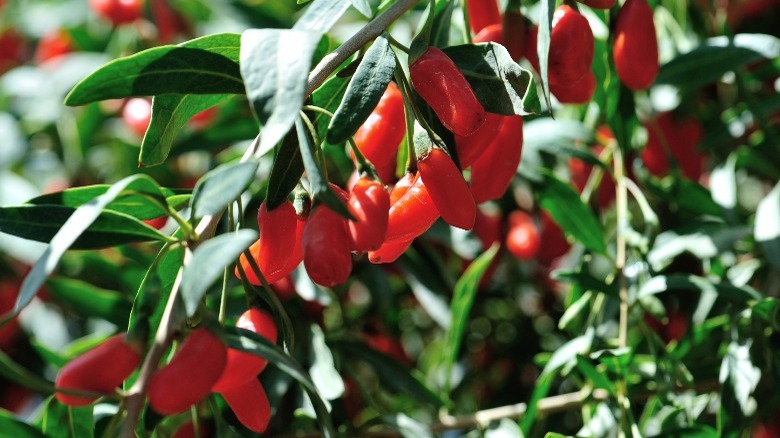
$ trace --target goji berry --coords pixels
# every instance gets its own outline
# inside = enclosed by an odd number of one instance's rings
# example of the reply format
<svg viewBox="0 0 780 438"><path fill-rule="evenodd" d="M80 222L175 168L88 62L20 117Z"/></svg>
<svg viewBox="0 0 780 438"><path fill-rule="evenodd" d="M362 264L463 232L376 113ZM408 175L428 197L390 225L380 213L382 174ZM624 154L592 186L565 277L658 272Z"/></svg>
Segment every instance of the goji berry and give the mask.
<svg viewBox="0 0 780 438"><path fill-rule="evenodd" d="M143 0L89 0L89 6L96 14L110 22L115 26L132 22L140 18L143 12Z"/></svg>
<svg viewBox="0 0 780 438"><path fill-rule="evenodd" d="M641 154L642 159L649 172L659 177L668 174L669 168L668 152L672 155L681 168L683 175L692 180L697 181L702 173L702 162L703 158L696 150L698 144L703 137L703 131L698 121L691 119L676 120L671 113L662 113L657 119L646 124L648 135L647 144Z"/></svg>
<svg viewBox="0 0 780 438"><path fill-rule="evenodd" d="M221 393L223 397L240 422L247 428L255 432L260 433L266 430L270 421L271 415L271 408L268 398L262 385L258 380L254 378L236 387Z"/></svg>
<svg viewBox="0 0 780 438"><path fill-rule="evenodd" d="M539 232L533 220L527 213L518 210L511 213L508 219L509 228L505 240L506 246L509 252L516 258L520 260L531 260L535 258L539 251L541 241Z"/></svg>
<svg viewBox="0 0 780 438"><path fill-rule="evenodd" d="M409 189L414 183L416 179L416 174L411 172L406 172L395 184L390 192L390 202L391 206L397 202Z"/></svg>
<svg viewBox="0 0 780 438"><path fill-rule="evenodd" d="M517 171L521 159L523 142L523 120L521 116L505 116L494 140L472 166L471 175L471 192L475 202L480 203L501 197L507 189Z"/></svg>
<svg viewBox="0 0 780 438"><path fill-rule="evenodd" d="M199 328L190 334L183 342L169 363L158 369L153 375L149 383L148 397L150 406L157 412L164 415L170 415L185 411L191 406L200 402L210 393L212 387L224 370L227 356L225 346L218 337L205 328Z"/></svg>
<svg viewBox="0 0 780 438"><path fill-rule="evenodd" d="M658 52L658 46L653 18L653 11L645 0L627 0L620 9L616 20L613 47L613 56L618 77L629 89L636 90L646 89L654 82L659 69Z"/></svg>
<svg viewBox="0 0 780 438"><path fill-rule="evenodd" d="M34 59L36 64L41 64L47 61L69 53L73 51L73 42L70 34L66 31L61 29L57 29L42 36L39 41L34 54Z"/></svg>
<svg viewBox="0 0 780 438"><path fill-rule="evenodd" d="M353 245L353 249L359 252L363 252L378 249L385 240L390 204L390 195L382 184L366 177L361 177L352 189L349 196L348 205L350 211L357 220L348 222L348 226Z"/></svg>
<svg viewBox="0 0 780 438"><path fill-rule="evenodd" d="M473 43L482 43L493 42L501 44L503 37L503 27L501 23L496 24L492 24L484 28L478 33L477 33L473 39Z"/></svg>
<svg viewBox="0 0 780 438"><path fill-rule="evenodd" d="M528 22L526 18L518 9L510 7L504 12L502 31L503 31L502 42L508 51L513 60L517 61L523 56L526 50L528 31Z"/></svg>
<svg viewBox="0 0 780 438"><path fill-rule="evenodd" d="M473 133L484 123L486 115L483 107L477 98L468 82L457 66L449 57L436 47L429 47L424 53L409 66L411 83L417 92L436 114L445 128L458 135L467 136Z"/></svg>
<svg viewBox="0 0 780 438"><path fill-rule="evenodd" d="M415 177L414 182L398 200L392 204L389 213L386 241L408 241L422 234L429 229L440 215L426 187L418 173Z"/></svg>
<svg viewBox="0 0 780 438"><path fill-rule="evenodd" d="M496 136L503 120L503 116L492 113L487 113L485 122L476 132L466 137L455 135L455 143L459 161L461 168L465 169L471 166L474 162L487 148Z"/></svg>
<svg viewBox="0 0 780 438"><path fill-rule="evenodd" d="M25 58L27 49L25 40L18 32L13 29L8 29L0 32L0 75L11 69L23 63Z"/></svg>
<svg viewBox="0 0 780 438"><path fill-rule="evenodd" d="M282 204L268 212L264 201L259 208L257 221L260 234L258 240L250 246L249 251L267 282L272 283L288 275L295 267L290 264L295 251L296 233L298 225L295 209L289 201L285 200ZM255 274L243 253L239 260L249 282L255 285L260 285L261 281ZM235 273L238 277L238 268Z"/></svg>
<svg viewBox="0 0 780 438"><path fill-rule="evenodd" d="M470 27L475 34L477 34L489 25L501 23L501 14L496 0L470 0L466 2Z"/></svg>
<svg viewBox="0 0 780 438"><path fill-rule="evenodd" d="M502 218L500 214L489 214L478 208L474 227L473 231L480 241L484 249L487 249L495 243L501 241L503 222Z"/></svg>
<svg viewBox="0 0 780 438"><path fill-rule="evenodd" d="M55 387L59 390L65 389L78 390L103 394L110 394L137 368L141 360L140 347L128 343L123 333L108 338L105 342L70 361L59 372L55 380ZM92 403L98 397L86 397L70 395L58 392L54 396L62 403L71 406L83 406Z"/></svg>
<svg viewBox="0 0 780 438"><path fill-rule="evenodd" d="M314 207L305 225L302 238L303 260L305 268L311 280L320 285L330 287L346 282L352 269L351 248L351 242L347 224L347 220L323 204Z"/></svg>
<svg viewBox="0 0 780 438"><path fill-rule="evenodd" d="M374 251L370 251L368 254L368 258L371 263L376 264L392 263L396 260L410 247L413 242L414 238L406 240L390 241L384 242L380 248Z"/></svg>
<svg viewBox="0 0 780 438"><path fill-rule="evenodd" d="M221 392L238 386L249 380L255 379L258 374L266 367L267 363L266 359L253 354L228 347L225 367L219 378L212 387L212 392ZM266 312L255 308L250 308L241 315L237 321L236 326L256 333L272 342L276 343L278 333L273 317Z"/></svg>
<svg viewBox="0 0 780 438"><path fill-rule="evenodd" d="M377 168L383 168L394 161L398 148L405 135L406 127L403 96L396 84L391 82L383 94L377 106L354 135L354 141L365 157Z"/></svg>
<svg viewBox="0 0 780 438"><path fill-rule="evenodd" d="M550 266L559 258L568 252L570 246L562 230L549 214L542 210L541 215L541 241L545 243L540 247L537 258L542 265L546 266Z"/></svg>
<svg viewBox="0 0 780 438"><path fill-rule="evenodd" d="M585 76L575 83L570 85L555 83L550 83L550 90L560 103L579 104L583 104L589 102L595 93L596 81L594 74L589 70Z"/></svg>
<svg viewBox="0 0 780 438"><path fill-rule="evenodd" d="M468 230L473 228L476 215L476 205L468 186L460 171L446 152L438 148L434 148L426 155L419 158L418 167L421 179L427 188L430 196L444 221L453 226Z"/></svg>
<svg viewBox="0 0 780 438"><path fill-rule="evenodd" d="M573 84L583 78L590 69L594 52L594 39L592 31L586 18L566 4L557 8L553 16L548 59L548 78L550 83L556 83L566 85Z"/></svg>

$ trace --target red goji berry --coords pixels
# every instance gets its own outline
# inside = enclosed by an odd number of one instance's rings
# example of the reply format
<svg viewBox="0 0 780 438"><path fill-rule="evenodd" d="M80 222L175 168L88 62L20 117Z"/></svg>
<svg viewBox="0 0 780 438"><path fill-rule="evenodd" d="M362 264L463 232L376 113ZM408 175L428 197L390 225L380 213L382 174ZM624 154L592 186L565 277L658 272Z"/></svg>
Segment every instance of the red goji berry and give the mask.
<svg viewBox="0 0 780 438"><path fill-rule="evenodd" d="M629 89L636 90L646 89L652 85L657 75L659 67L658 54L658 46L653 18L653 11L645 0L627 0L620 9L616 20L613 47L613 56L618 77Z"/></svg>
<svg viewBox="0 0 780 438"><path fill-rule="evenodd" d="M249 380L255 379L258 374L266 367L267 363L266 359L244 351L228 348L225 367L219 378L212 387L212 392L221 392L238 386ZM275 344L277 339L277 328L272 316L261 310L254 308L250 308L241 315L237 321L236 326L256 333Z"/></svg>
<svg viewBox="0 0 780 438"><path fill-rule="evenodd" d="M382 184L369 178L363 177L355 184L350 193L348 202L349 210L357 220L347 222L354 250L362 252L379 249L385 240L390 204L390 195Z"/></svg>
<svg viewBox="0 0 780 438"><path fill-rule="evenodd" d="M539 232L532 218L526 213L522 211L513 211L508 218L509 228L505 240L506 246L509 252L516 258L520 260L532 260L537 256L540 247L541 241Z"/></svg>
<svg viewBox="0 0 780 438"><path fill-rule="evenodd" d="M484 249L487 249L495 243L501 241L503 222L502 218L500 214L489 214L478 208L474 227L473 231L480 241Z"/></svg>
<svg viewBox="0 0 780 438"><path fill-rule="evenodd" d="M503 18L503 31L502 40L503 44L507 49L513 60L518 61L524 54L526 49L528 30L528 23L526 18L518 9L509 7L505 12Z"/></svg>
<svg viewBox="0 0 780 438"><path fill-rule="evenodd" d="M417 92L433 110L447 129L458 135L467 136L474 132L484 123L486 115L483 107L477 98L468 82L456 65L449 57L436 47L429 47L424 53L409 66L411 83Z"/></svg>
<svg viewBox="0 0 780 438"><path fill-rule="evenodd" d="M455 135L455 143L459 161L461 168L465 169L472 165L487 148L496 136L503 120L503 116L492 113L487 113L485 123L475 132L469 136L465 137Z"/></svg>
<svg viewBox="0 0 780 438"><path fill-rule="evenodd" d="M311 280L320 285L330 287L346 282L352 269L351 248L351 241L346 219L342 217L325 205L317 205L312 211L304 227L302 238L303 260L305 268Z"/></svg>
<svg viewBox="0 0 780 438"><path fill-rule="evenodd" d="M69 53L73 51L73 42L69 32L59 29L43 35L39 41L34 54L34 59L36 64L41 64L47 61Z"/></svg>
<svg viewBox="0 0 780 438"><path fill-rule="evenodd" d="M481 43L493 42L501 44L503 37L503 25L500 23L496 24L492 24L484 28L478 33L475 36L472 41L476 44Z"/></svg>
<svg viewBox="0 0 780 438"><path fill-rule="evenodd" d="M501 14L496 0L468 0L466 3L470 27L475 34L477 34L485 28L493 24L501 23Z"/></svg>
<svg viewBox="0 0 780 438"><path fill-rule="evenodd" d="M583 78L590 69L594 52L594 39L592 31L586 18L566 4L557 8L553 16L548 59L548 78L550 83L556 83L566 85L573 84Z"/></svg>
<svg viewBox="0 0 780 438"><path fill-rule="evenodd" d="M577 0L577 1L595 9L610 9L616 4L616 0Z"/></svg>
<svg viewBox="0 0 780 438"><path fill-rule="evenodd" d="M691 119L676 120L671 113L663 113L653 122L647 123L648 137L647 144L641 154L642 159L649 172L659 177L668 174L669 170L668 152L672 155L680 166L683 175L692 180L697 181L702 173L702 162L703 158L696 150L698 144L703 137L703 129L697 120Z"/></svg>
<svg viewBox="0 0 780 438"><path fill-rule="evenodd" d="M411 172L407 172L406 174L397 181L393 187L390 192L390 202L391 206L397 202L408 190L414 183L417 175Z"/></svg>
<svg viewBox="0 0 780 438"><path fill-rule="evenodd" d="M543 265L548 266L552 265L554 261L565 254L569 251L570 246L562 230L554 220L545 211L541 211L541 241L546 243L540 247L537 257L538 261Z"/></svg>
<svg viewBox="0 0 780 438"><path fill-rule="evenodd" d="M418 167L421 179L425 184L434 203L444 221L453 226L468 230L473 228L476 215L476 205L468 186L460 171L446 152L438 148L433 148L428 154L419 158Z"/></svg>
<svg viewBox="0 0 780 438"><path fill-rule="evenodd" d="M397 241L408 241L422 234L429 229L440 215L426 187L418 173L415 177L414 182L398 200L392 204L389 212L386 242Z"/></svg>
<svg viewBox="0 0 780 438"><path fill-rule="evenodd" d="M133 22L142 16L144 4L142 0L89 0L89 6L97 15L109 21L115 26Z"/></svg>
<svg viewBox="0 0 780 438"><path fill-rule="evenodd" d="M65 389L78 390L103 394L110 394L137 368L141 360L140 347L128 343L124 333L109 337L105 342L70 361L59 372L55 380L55 387L59 390ZM71 406L83 406L92 403L98 397L86 397L70 395L58 392L54 396L62 403Z"/></svg>
<svg viewBox="0 0 780 438"><path fill-rule="evenodd" d="M257 220L260 235L258 240L250 246L249 251L267 282L272 283L286 276L296 267L291 265L291 259L294 254L296 237L297 224L295 208L289 201L285 200L282 204L268 212L264 201L259 208ZM250 284L259 285L263 283L259 280L246 257L243 253L239 260ZM235 275L239 275L237 268Z"/></svg>
<svg viewBox="0 0 780 438"><path fill-rule="evenodd" d="M247 428L255 432L260 433L266 430L270 421L271 415L271 408L268 398L262 385L258 380L254 378L236 387L221 393L221 394L240 422Z"/></svg>
<svg viewBox="0 0 780 438"><path fill-rule="evenodd" d="M199 328L190 334L183 342L169 363L158 369L153 375L149 384L148 396L150 406L157 412L164 415L170 415L185 411L191 406L201 401L209 394L212 387L224 370L227 355L225 346L218 337L205 328Z"/></svg>
<svg viewBox="0 0 780 438"><path fill-rule="evenodd" d="M368 254L368 258L371 263L376 264L392 263L400 257L411 245L414 239L407 239L409 240L390 241L384 242L380 248L374 251L370 251Z"/></svg>
<svg viewBox="0 0 780 438"><path fill-rule="evenodd" d="M560 103L581 104L589 102L595 93L596 81L594 74L589 70L585 76L575 83L570 85L555 83L550 83L550 90Z"/></svg>
<svg viewBox="0 0 780 438"><path fill-rule="evenodd" d="M406 127L403 97L397 85L391 82L386 89L377 106L354 135L354 141L365 157L379 169L384 169L389 163L393 163L399 146L405 135Z"/></svg>
<svg viewBox="0 0 780 438"><path fill-rule="evenodd" d="M471 175L471 192L475 201L480 203L501 197L507 189L517 171L521 159L523 142L523 120L521 116L505 116L498 133L488 148L472 166Z"/></svg>

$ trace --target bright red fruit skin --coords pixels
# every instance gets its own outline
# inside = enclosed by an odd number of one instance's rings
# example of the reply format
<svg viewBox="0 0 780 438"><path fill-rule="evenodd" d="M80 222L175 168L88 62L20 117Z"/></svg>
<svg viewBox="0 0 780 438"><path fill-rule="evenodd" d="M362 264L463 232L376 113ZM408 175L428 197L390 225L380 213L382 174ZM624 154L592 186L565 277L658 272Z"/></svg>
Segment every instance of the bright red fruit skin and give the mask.
<svg viewBox="0 0 780 438"><path fill-rule="evenodd" d="M239 386L229 390L221 392L221 394L236 416L245 427L255 432L260 433L266 430L270 421L271 415L271 407L269 401L262 385L257 379L253 378Z"/></svg>
<svg viewBox="0 0 780 438"><path fill-rule="evenodd" d="M385 240L390 204L390 195L382 184L365 177L361 177L352 189L349 196L348 205L350 211L357 220L347 222L353 244L353 248L357 251L362 252L378 249Z"/></svg>
<svg viewBox="0 0 780 438"><path fill-rule="evenodd" d="M41 64L47 61L69 53L73 51L73 43L69 34L65 31L60 29L43 35L39 41L34 54L34 59L36 64Z"/></svg>
<svg viewBox="0 0 780 438"><path fill-rule="evenodd" d="M569 6L563 5L557 8L553 16L552 29L548 59L548 74L549 82L567 85L576 83L590 70L594 51L594 38L587 19Z"/></svg>
<svg viewBox="0 0 780 438"><path fill-rule="evenodd" d="M436 47L429 47L422 55L409 66L411 83L417 92L433 110L446 128L457 135L468 136L477 130L485 121L486 113L467 81L454 62Z"/></svg>
<svg viewBox="0 0 780 438"><path fill-rule="evenodd" d="M523 120L521 116L505 116L496 136L486 150L472 166L471 175L471 192L475 202L480 203L501 197L509 186L516 173L521 159L523 142Z"/></svg>
<svg viewBox="0 0 780 438"><path fill-rule="evenodd" d="M140 18L143 12L143 0L89 0L89 6L96 14L110 22L116 26L132 22Z"/></svg>
<svg viewBox="0 0 780 438"><path fill-rule="evenodd" d="M481 242L483 248L487 249L495 243L500 241L502 236L503 221L500 214L490 214L485 212L478 208L475 224L473 231Z"/></svg>
<svg viewBox="0 0 780 438"><path fill-rule="evenodd" d="M346 282L352 269L351 248L351 241L346 220L328 207L323 204L314 208L307 221L303 231L302 242L304 266L311 280L320 285L328 287L332 287Z"/></svg>
<svg viewBox="0 0 780 438"><path fill-rule="evenodd" d="M668 153L670 152L680 166L684 175L691 180L697 181L702 173L702 158L696 150L698 144L703 137L703 131L699 122L693 119L676 120L671 113L663 113L656 119L655 123L650 122L645 125L648 132L648 142L641 154L642 160L650 173L659 177L668 174L669 168Z"/></svg>
<svg viewBox="0 0 780 438"><path fill-rule="evenodd" d="M538 254L541 242L539 231L534 223L533 218L523 211L513 211L508 218L509 228L505 240L506 246L508 250L515 258L526 261L534 259Z"/></svg>
<svg viewBox="0 0 780 438"><path fill-rule="evenodd" d="M618 77L630 90L641 90L650 87L655 80L659 69L658 52L658 46L653 18L653 12L646 0L627 0L622 7L616 19L613 48L613 56Z"/></svg>
<svg viewBox="0 0 780 438"><path fill-rule="evenodd" d="M427 155L420 158L418 162L418 167L421 179L427 188L430 196L444 221L453 226L468 230L473 228L476 215L476 205L468 186L460 171L446 152L438 148L434 148Z"/></svg>
<svg viewBox="0 0 780 438"><path fill-rule="evenodd" d="M152 112L152 103L148 99L142 98L131 98L126 101L122 111L122 120L129 130L140 137L144 136L150 123Z"/></svg>
<svg viewBox="0 0 780 438"><path fill-rule="evenodd" d="M408 240L392 241L387 241L378 249L374 251L370 251L368 254L369 261L373 264L378 264L391 263L398 259L411 245L414 239L413 238Z"/></svg>
<svg viewBox="0 0 780 438"><path fill-rule="evenodd" d="M414 180L414 182L398 200L392 204L389 212L386 242L408 241L422 234L429 229L438 218L440 214L432 199L426 186L422 181L418 173Z"/></svg>
<svg viewBox="0 0 780 438"><path fill-rule="evenodd" d="M397 202L412 186L416 179L416 174L408 172L397 181L393 187L390 192L390 202L391 206Z"/></svg>
<svg viewBox="0 0 780 438"><path fill-rule="evenodd" d="M490 25L501 23L501 14L496 0L469 0L466 2L470 28L476 34L478 33Z"/></svg>
<svg viewBox="0 0 780 438"><path fill-rule="evenodd" d="M503 40L503 25L499 23L500 24L492 24L482 29L473 39L473 43L480 43L493 42L501 44Z"/></svg>
<svg viewBox="0 0 780 438"><path fill-rule="evenodd" d="M498 114L491 113L487 113L485 123L475 132L472 135L465 137L455 135L455 143L461 168L465 169L471 166L486 149L496 136L503 120L503 116Z"/></svg>
<svg viewBox="0 0 780 438"><path fill-rule="evenodd" d="M55 388L60 389L71 389L106 394L112 393L138 366L141 360L138 348L127 343L124 334L118 334L108 339L98 346L88 351L69 362L59 371L55 380ZM91 403L98 398L74 396L58 392L54 396L62 403L71 406L83 406Z"/></svg>
<svg viewBox="0 0 780 438"><path fill-rule="evenodd" d="M592 98L595 92L596 82L595 76L590 70L578 82L569 86L551 82L550 87L551 91L560 103L575 104L583 104L589 102Z"/></svg>
<svg viewBox="0 0 780 438"><path fill-rule="evenodd" d="M546 212L542 211L541 216L541 241L545 243L539 248L538 259L541 264L545 266L551 266L555 260L567 253L569 250L570 246L562 230Z"/></svg>
<svg viewBox="0 0 780 438"><path fill-rule="evenodd" d="M355 143L366 158L377 168L383 168L394 161L399 145L403 139L406 131L404 104L402 94L396 84L391 82L388 86L376 107L354 135Z"/></svg>
<svg viewBox="0 0 780 438"><path fill-rule="evenodd" d="M595 9L609 9L616 4L616 0L577 0L577 1Z"/></svg>
<svg viewBox="0 0 780 438"><path fill-rule="evenodd" d="M148 396L150 406L157 412L164 415L170 415L182 412L205 398L210 392L213 385L223 372L227 358L226 347L218 337L205 328L199 328L190 334L184 341L169 363L158 369L153 375L149 383Z"/></svg>
<svg viewBox="0 0 780 438"><path fill-rule="evenodd" d="M285 277L295 268L290 262L295 250L296 234L298 223L295 209L289 201L285 200L284 202L269 212L264 201L258 211L258 228L260 232L259 239L249 247L249 251L267 282L272 283ZM241 254L240 261L249 282L255 285L263 284L253 271L245 255ZM238 277L238 269L235 273Z"/></svg>
<svg viewBox="0 0 780 438"><path fill-rule="evenodd" d="M228 347L226 363L221 375L212 387L212 392L222 392L237 387L250 380L254 380L267 365L267 360L259 356ZM250 308L239 317L236 326L256 333L276 344L278 334L276 325L272 316L261 310L254 308Z"/></svg>
<svg viewBox="0 0 780 438"><path fill-rule="evenodd" d="M525 16L518 10L513 8L509 8L504 12L502 31L503 31L502 42L507 49L513 60L517 61L523 56L526 50L527 36L528 31L527 27L528 25Z"/></svg>

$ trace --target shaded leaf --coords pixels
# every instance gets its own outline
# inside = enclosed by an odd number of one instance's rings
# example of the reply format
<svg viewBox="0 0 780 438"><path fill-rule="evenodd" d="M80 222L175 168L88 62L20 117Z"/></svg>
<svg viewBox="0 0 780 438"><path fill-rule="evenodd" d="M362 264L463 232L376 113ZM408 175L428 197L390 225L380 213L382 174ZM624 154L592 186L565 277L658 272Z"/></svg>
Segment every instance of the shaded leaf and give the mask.
<svg viewBox="0 0 780 438"><path fill-rule="evenodd" d="M223 164L205 174L198 182L193 191L191 202L192 216L193 218L216 214L220 212L238 197L255 177L258 164L254 161L239 163L234 162Z"/></svg>
<svg viewBox="0 0 780 438"><path fill-rule="evenodd" d="M15 361L4 352L0 350L0 375L9 380L17 383L27 388L37 392L46 393L51 393L55 390L53 383L48 381L29 371Z"/></svg>
<svg viewBox="0 0 780 438"><path fill-rule="evenodd" d="M719 376L719 381L723 386L723 391L730 391L736 400L742 412L746 417L753 414L757 406L756 401L752 396L761 378L761 370L753 364L750 355L751 340L744 344L740 344L733 340L728 346L728 349L721 365Z"/></svg>
<svg viewBox="0 0 780 438"><path fill-rule="evenodd" d="M49 438L71 438L75 437L84 438L90 438L94 436L93 406L75 407L70 407L62 404L54 398L50 396L46 401L42 412L37 423L43 433Z"/></svg>
<svg viewBox="0 0 780 438"><path fill-rule="evenodd" d="M107 205L104 209L123 213L142 220L152 219L167 214L167 208L164 210L168 197L188 195L175 195L171 190L162 188L157 189L151 185L148 190L144 189L141 194L135 194L129 191L119 196ZM111 186L104 184L69 188L63 191L42 195L27 201L27 204L38 205L60 205L74 208L85 204L109 190Z"/></svg>
<svg viewBox="0 0 780 438"><path fill-rule="evenodd" d="M312 105L322 108L332 113L336 111L339 106L349 84L349 77L341 77L334 75L323 83L324 84L312 93L311 98ZM317 133L320 138L324 138L327 133L327 128L330 122L329 118L325 114L315 113L313 121L317 129Z"/></svg>
<svg viewBox="0 0 780 438"><path fill-rule="evenodd" d="M779 182L759 204L756 211L754 234L755 240L760 244L770 263L776 270L780 270L780 184Z"/></svg>
<svg viewBox="0 0 780 438"><path fill-rule="evenodd" d="M111 322L120 327L126 326L132 306L131 301L125 296L116 291L99 288L83 281L79 280L59 277L61 278L52 278L47 281L47 290L55 297L62 301L71 305L74 311L85 317L98 317Z"/></svg>
<svg viewBox="0 0 780 438"><path fill-rule="evenodd" d="M276 155L268 181L268 186L266 194L266 207L269 211L274 209L286 200L288 195L295 187L300 180L304 170L304 167L298 142L297 133L290 131L284 138L279 147L278 153Z"/></svg>
<svg viewBox="0 0 780 438"><path fill-rule="evenodd" d="M36 428L16 419L13 414L4 410L0 410L0 430L7 436L17 438L46 438L46 436Z"/></svg>
<svg viewBox="0 0 780 438"><path fill-rule="evenodd" d="M702 292L714 292L725 298L741 302L761 299L761 295L755 291L746 287L740 288L723 282L718 284L713 283L706 278L692 275L688 275L676 274L678 275L660 276L656 276L644 283L638 292L638 298L649 295L657 294L672 289L690 290Z"/></svg>

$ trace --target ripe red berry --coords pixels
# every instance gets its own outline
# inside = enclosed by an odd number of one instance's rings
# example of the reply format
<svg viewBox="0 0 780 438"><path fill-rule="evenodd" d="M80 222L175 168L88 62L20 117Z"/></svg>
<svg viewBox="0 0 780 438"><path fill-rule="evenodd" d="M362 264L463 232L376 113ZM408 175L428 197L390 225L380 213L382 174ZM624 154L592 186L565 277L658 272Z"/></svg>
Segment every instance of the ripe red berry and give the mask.
<svg viewBox="0 0 780 438"><path fill-rule="evenodd" d="M396 84L391 82L386 89L377 106L354 135L355 143L366 158L379 169L384 167L391 163L395 164L395 158L399 145L403 139L406 131L406 127L403 96Z"/></svg>
<svg viewBox="0 0 780 438"><path fill-rule="evenodd" d="M541 264L545 266L550 266L559 258L569 251L570 246L562 230L544 210L541 214L541 241L545 243L539 248L538 259Z"/></svg>
<svg viewBox="0 0 780 438"><path fill-rule="evenodd" d="M480 203L499 198L505 193L516 173L521 159L523 142L523 120L521 116L505 116L499 129L498 133L486 150L472 165L471 176L471 192L475 202Z"/></svg>
<svg viewBox="0 0 780 438"><path fill-rule="evenodd" d="M508 219L509 227L505 240L506 246L509 252L516 258L520 260L532 260L537 256L541 243L539 232L531 216L524 212L519 210L511 213Z"/></svg>
<svg viewBox="0 0 780 438"><path fill-rule="evenodd" d="M183 342L169 363L158 369L153 375L149 384L148 396L150 406L157 412L164 415L171 415L185 411L191 406L200 402L209 394L213 385L222 374L226 361L226 347L218 337L205 328L199 328L190 334Z"/></svg>
<svg viewBox="0 0 780 438"><path fill-rule="evenodd" d="M406 172L404 176L399 179L392 188L390 192L390 200L391 206L394 204L411 188L415 181L417 175L411 172Z"/></svg>
<svg viewBox="0 0 780 438"><path fill-rule="evenodd" d="M55 380L55 387L59 390L66 389L107 394L112 393L138 366L141 360L140 348L128 343L124 334L118 334L108 339L98 346L88 351L69 362L59 371ZM71 406L83 406L92 403L98 397L86 397L70 395L58 392L54 396L62 403Z"/></svg>
<svg viewBox="0 0 780 438"><path fill-rule="evenodd" d="M466 2L470 27L475 34L477 34L485 28L493 24L497 24L501 23L501 14L496 0L470 0Z"/></svg>
<svg viewBox="0 0 780 438"><path fill-rule="evenodd" d="M500 241L502 236L503 221L500 214L484 212L482 209L478 208L475 224L473 231L481 242L483 248L487 249L495 243Z"/></svg>
<svg viewBox="0 0 780 438"><path fill-rule="evenodd" d="M409 241L422 234L430 228L439 216L439 212L432 199L426 186L417 173L412 185L392 204L389 212L386 242Z"/></svg>
<svg viewBox="0 0 780 438"><path fill-rule="evenodd" d="M257 379L254 378L236 387L222 392L221 394L240 422L247 428L255 432L260 433L266 430L270 421L271 415L271 407L268 398L262 385Z"/></svg>
<svg viewBox="0 0 780 438"><path fill-rule="evenodd" d="M526 50L528 30L528 22L524 15L517 9L509 7L504 13L502 31L503 31L502 42L507 49L513 60L517 61L523 56Z"/></svg>
<svg viewBox="0 0 780 438"><path fill-rule="evenodd" d="M13 310L21 284L15 282L2 280L0 283L0 315L4 315ZM6 351L13 346L21 330L18 318L14 317L4 325L0 327L0 351Z"/></svg>
<svg viewBox="0 0 780 438"><path fill-rule="evenodd" d="M419 158L418 166L421 179L425 184L436 208L444 221L453 226L468 230L473 228L476 215L476 205L468 186L460 171L446 152L438 148L434 148L426 155Z"/></svg>
<svg viewBox="0 0 780 438"><path fill-rule="evenodd" d="M455 140L456 148L460 165L464 169L469 168L487 148L496 136L501 125L504 117L498 114L487 113L485 122L479 129L469 136L465 137L456 135Z"/></svg>
<svg viewBox="0 0 780 438"><path fill-rule="evenodd" d="M26 55L26 43L24 38L17 32L13 29L8 29L0 32L0 75L15 67L23 63Z"/></svg>
<svg viewBox="0 0 780 438"><path fill-rule="evenodd" d="M347 281L352 269L351 248L351 242L346 219L323 204L315 207L310 214L303 231L302 243L304 267L312 281L322 286L331 287L341 284Z"/></svg>
<svg viewBox="0 0 780 438"><path fill-rule="evenodd" d="M473 133L484 123L486 115L484 109L466 79L452 60L438 48L430 47L409 66L411 83L415 90L437 115L444 126L453 133L463 136L467 136Z"/></svg>
<svg viewBox="0 0 780 438"><path fill-rule="evenodd" d="M616 20L613 47L613 56L618 77L629 89L636 90L646 89L652 85L658 72L659 67L658 56L658 46L653 18L653 12L646 0L627 0L621 8Z"/></svg>
<svg viewBox="0 0 780 438"><path fill-rule="evenodd" d="M348 203L349 210L357 220L347 222L354 250L362 252L378 249L385 240L390 204L390 195L382 184L363 176L357 182L350 192Z"/></svg>
<svg viewBox="0 0 780 438"><path fill-rule="evenodd" d="M219 378L212 387L212 392L222 392L239 386L250 380L255 380L257 376L267 366L267 360L259 356L228 347L225 367ZM276 325L272 316L266 312L255 308L250 308L239 317L236 326L256 333L276 344L278 334Z"/></svg>
<svg viewBox="0 0 780 438"><path fill-rule="evenodd" d="M150 123L152 112L152 105L151 101L145 98L131 98L126 101L121 116L124 123L130 131L141 137L145 135Z"/></svg>
<svg viewBox="0 0 780 438"><path fill-rule="evenodd" d="M400 257L411 245L414 239L413 238L406 240L390 241L384 242L380 248L374 251L370 251L368 254L368 258L371 263L376 264L392 263Z"/></svg>
<svg viewBox="0 0 780 438"><path fill-rule="evenodd" d="M583 104L589 102L595 93L596 81L594 74L589 70L585 76L575 83L568 86L564 84L550 83L550 89L552 93L561 103L576 104Z"/></svg>
<svg viewBox="0 0 780 438"><path fill-rule="evenodd" d="M197 425L197 433L196 430L196 424L191 421L189 421L179 426L171 436L171 438L207 438L210 436L207 428L203 424L199 422Z"/></svg>
<svg viewBox="0 0 780 438"><path fill-rule="evenodd" d="M482 43L493 42L497 43L502 44L503 38L503 27L501 23L496 24L492 24L482 29L473 39L473 43Z"/></svg>
<svg viewBox="0 0 780 438"><path fill-rule="evenodd" d="M140 18L143 12L143 0L89 0L89 6L97 15L110 22L115 26L130 23Z"/></svg>
<svg viewBox="0 0 780 438"><path fill-rule="evenodd" d="M692 118L678 120L670 113L663 113L654 121L650 121L645 125L648 132L648 141L641 155L643 161L649 172L660 177L669 173L669 152L681 167L683 175L692 180L697 181L702 173L702 162L703 158L697 151L697 146L703 137L703 130L699 122Z"/></svg>
<svg viewBox="0 0 780 438"><path fill-rule="evenodd" d="M169 44L173 43L177 36L188 31L188 24L182 16L170 5L169 0L151 0L151 10L154 23L157 28L157 40L163 44Z"/></svg>
<svg viewBox="0 0 780 438"><path fill-rule="evenodd" d="M594 38L587 19L569 6L563 5L557 8L553 16L548 59L548 78L550 83L556 83L566 85L574 84L584 77L590 69L594 52Z"/></svg>
<svg viewBox="0 0 780 438"><path fill-rule="evenodd" d="M265 202L262 203L258 211L258 228L260 232L259 239L249 247L249 251L267 282L272 283L283 278L291 272L296 266L291 266L291 259L294 254L298 222L295 209L290 201L286 200L271 211L267 211ZM239 260L249 282L256 285L262 284L260 280L255 274L249 262L243 253ZM238 269L235 273L238 277Z"/></svg>
<svg viewBox="0 0 780 438"><path fill-rule="evenodd" d="M73 42L69 32L59 29L48 33L42 36L39 41L34 54L34 59L36 64L40 64L71 52L73 51Z"/></svg>

